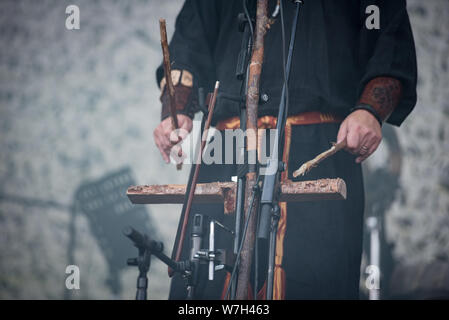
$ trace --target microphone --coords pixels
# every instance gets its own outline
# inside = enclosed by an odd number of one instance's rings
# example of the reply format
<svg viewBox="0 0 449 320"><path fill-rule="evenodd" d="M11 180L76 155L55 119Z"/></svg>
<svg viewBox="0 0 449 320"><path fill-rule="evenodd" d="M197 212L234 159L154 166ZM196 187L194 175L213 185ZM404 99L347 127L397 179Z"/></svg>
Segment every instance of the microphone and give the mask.
<svg viewBox="0 0 449 320"><path fill-rule="evenodd" d="M153 240L146 235L141 234L130 226L128 226L123 229L123 234L131 240L137 248L147 249L148 250L155 254L157 253L161 253L163 250L163 246L162 242L158 242Z"/></svg>
<svg viewBox="0 0 449 320"><path fill-rule="evenodd" d="M194 218L193 219L193 223L191 235L191 250L190 259L192 262L199 259L195 256L201 249L204 232L204 216L200 214L195 214Z"/></svg>

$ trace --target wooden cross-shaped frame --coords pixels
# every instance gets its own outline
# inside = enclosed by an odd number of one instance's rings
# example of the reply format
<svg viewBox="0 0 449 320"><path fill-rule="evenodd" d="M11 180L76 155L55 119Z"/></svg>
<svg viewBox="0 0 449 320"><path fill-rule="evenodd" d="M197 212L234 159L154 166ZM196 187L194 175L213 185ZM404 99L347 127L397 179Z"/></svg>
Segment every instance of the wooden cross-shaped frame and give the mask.
<svg viewBox="0 0 449 320"><path fill-rule="evenodd" d="M327 200L342 200L346 199L346 185L343 179L338 178L334 179L323 179L308 181L295 182L288 180L281 182L279 201L293 202L304 201ZM127 195L132 203L137 204L182 204L186 193L186 185L168 184L170 185L154 185L132 186L128 188ZM196 187L193 201L196 203L224 203L224 214L231 214L235 211L236 182L215 182L211 183L198 184Z"/></svg>

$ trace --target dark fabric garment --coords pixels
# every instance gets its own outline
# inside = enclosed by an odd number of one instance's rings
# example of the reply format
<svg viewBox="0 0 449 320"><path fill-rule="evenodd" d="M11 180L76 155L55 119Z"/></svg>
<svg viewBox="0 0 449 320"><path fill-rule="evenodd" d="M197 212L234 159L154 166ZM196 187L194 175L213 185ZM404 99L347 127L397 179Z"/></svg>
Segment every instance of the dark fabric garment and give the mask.
<svg viewBox="0 0 449 320"><path fill-rule="evenodd" d="M289 179L296 181L340 177L346 181L348 198L342 201L316 201L296 203L289 203L287 207L287 226L284 242L283 267L286 273L286 299L358 299L358 291L362 242L364 194L361 166L355 163L355 157L344 151L323 162L304 177L293 179L290 173L302 163L309 160L328 147L337 135L339 124L318 124L316 125L292 126L291 147L289 157ZM235 172L235 165L202 165L200 176L200 182L228 181ZM226 273L221 271L216 274L217 280L213 282L207 281L206 271L199 287L197 299L220 299ZM223 205L193 205L192 214L198 213L210 215L232 228L234 224L233 216L224 216ZM171 282L170 299L184 299L186 295L183 278L175 277ZM218 237L216 248L232 248L232 236L220 230ZM183 251L183 258L187 259L189 255L190 233ZM261 260L260 279L262 283L266 274Z"/></svg>
<svg viewBox="0 0 449 320"><path fill-rule="evenodd" d="M316 111L331 112L345 116L357 102L366 83L374 77L389 76L399 79L403 86L403 97L387 122L399 126L412 110L416 102L416 57L413 37L404 0L314 0L305 2L301 10L293 59L289 88L290 105L289 114L295 114L307 111ZM238 32L237 15L243 11L242 0L187 0L184 5L176 21L176 29L170 44L170 50L173 68L186 69L192 72L196 85L211 91L216 80L220 81L220 92L217 103L214 121L238 115L239 109L238 100L241 84L235 77L235 72L238 54L241 45L242 33ZM277 114L283 81L282 59L281 23L279 15L265 37L265 52L260 92L267 95L269 101L261 102L259 109L259 116ZM380 30L368 30L364 24L369 15L365 11L368 5L377 5L380 13ZM294 10L292 1L284 1L286 40L288 46ZM157 72L158 84L163 75L162 65ZM269 13L273 12L276 1L269 2ZM254 13L255 0L250 0L249 5Z"/></svg>
<svg viewBox="0 0 449 320"><path fill-rule="evenodd" d="M283 264L286 274L286 299L358 299L358 294L363 228L364 196L363 179L360 165L355 163L355 157L345 151L337 153L331 158L323 162L300 179L293 179L292 173L298 166L326 149L335 138L339 128L339 124L320 124L322 125L292 126L292 146L289 161L289 179L294 181L309 180L324 178L342 178L347 184L347 199L343 201L320 201L293 203L287 204L287 230L284 242L285 255L283 260Z"/></svg>

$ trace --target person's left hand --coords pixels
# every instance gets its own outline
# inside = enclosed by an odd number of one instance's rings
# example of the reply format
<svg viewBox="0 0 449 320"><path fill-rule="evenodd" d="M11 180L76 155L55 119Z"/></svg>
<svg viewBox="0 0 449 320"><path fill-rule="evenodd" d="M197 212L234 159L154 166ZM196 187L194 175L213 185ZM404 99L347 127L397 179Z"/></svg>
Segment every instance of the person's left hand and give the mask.
<svg viewBox="0 0 449 320"><path fill-rule="evenodd" d="M382 133L380 124L374 116L369 112L365 110L356 110L347 116L346 118L342 123L339 130L337 138L337 143L342 141L346 138L347 143L346 150L353 154L358 155L356 159L356 163L360 163L369 157L378 147L382 139Z"/></svg>

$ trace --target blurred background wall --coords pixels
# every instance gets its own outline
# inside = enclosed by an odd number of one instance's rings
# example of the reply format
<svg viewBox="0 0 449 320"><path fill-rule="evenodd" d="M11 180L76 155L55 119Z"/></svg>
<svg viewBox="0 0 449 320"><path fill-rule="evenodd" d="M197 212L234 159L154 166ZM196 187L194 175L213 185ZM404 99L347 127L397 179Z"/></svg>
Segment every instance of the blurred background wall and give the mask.
<svg viewBox="0 0 449 320"><path fill-rule="evenodd" d="M179 205L131 206L123 195L128 184L186 183L188 166L180 173L163 163L152 140L152 132L159 120L159 96L154 73L161 60L158 17L166 17L169 37L173 31L175 17L184 1L134 0L65 1L49 0L1 0L0 8L0 299L133 299L135 292L136 269L125 266L125 258L135 256L136 251L120 233L121 227L129 222L164 242L168 253L172 245L180 210ZM447 263L449 258L449 121L449 0L409 1L408 6L417 48L419 75L417 107L401 128L384 127L384 142L374 157L364 165L368 190L366 216L377 217L380 225L384 297L397 296L411 297L423 288L448 290L449 282ZM165 266L153 258L149 287L149 299L166 299L169 283ZM81 30L67 30L65 9L71 3L80 7ZM80 267L80 290L65 289L66 265L74 264ZM369 262L369 238L367 233L361 285L363 296L364 268Z"/></svg>

